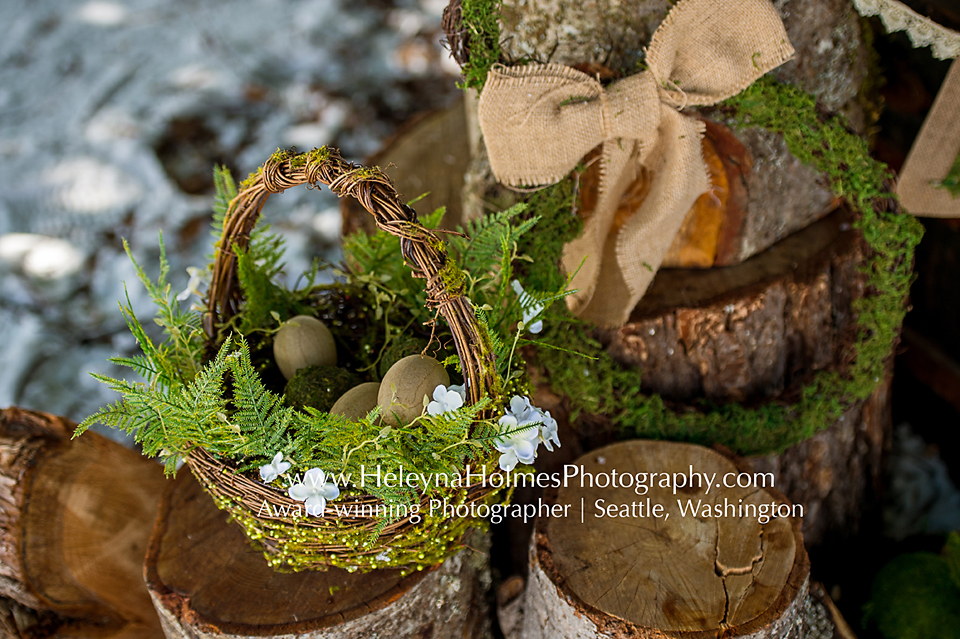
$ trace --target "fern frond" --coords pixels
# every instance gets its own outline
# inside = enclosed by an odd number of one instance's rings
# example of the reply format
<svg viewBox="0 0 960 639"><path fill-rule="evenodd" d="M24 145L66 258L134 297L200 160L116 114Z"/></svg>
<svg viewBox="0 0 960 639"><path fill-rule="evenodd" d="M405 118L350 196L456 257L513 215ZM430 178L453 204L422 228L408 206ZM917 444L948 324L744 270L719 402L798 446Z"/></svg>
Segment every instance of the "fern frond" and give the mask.
<svg viewBox="0 0 960 639"><path fill-rule="evenodd" d="M484 216L470 222L459 230L468 237L464 238L455 236L451 238L450 246L457 256L457 261L464 271L479 275L491 271L500 260L502 239L505 234L507 239L515 242L536 223L537 218L527 219L516 226L512 224L514 219L526 210L527 204L520 203L503 211L490 215Z"/></svg>
<svg viewBox="0 0 960 639"><path fill-rule="evenodd" d="M215 194L213 206L213 216L211 234L214 239L214 247L222 237L224 221L231 202L237 195L237 188L231 173L226 166L214 166L214 178ZM208 260L213 261L216 257L212 254L207 256Z"/></svg>
<svg viewBox="0 0 960 639"><path fill-rule="evenodd" d="M253 449L248 454L267 457L272 456L278 449L293 420L293 409L284 406L281 398L265 388L251 362L249 347L241 336L238 341L239 349L229 363L233 379L233 393L232 402L234 409L233 420L240 425L240 430L252 438L251 445Z"/></svg>
<svg viewBox="0 0 960 639"><path fill-rule="evenodd" d="M121 307L128 324L145 354L152 360L156 368L163 370L163 382L177 380L186 384L196 374L203 349L204 338L199 315L191 311L182 312L178 301L171 291L171 287L166 278L170 270L161 234L160 239L159 273L156 283L151 280L135 259L127 241L123 242L124 248L135 268L137 274L157 308L155 322L163 328L166 339L161 347L155 347L146 335L134 313L128 295L126 307Z"/></svg>

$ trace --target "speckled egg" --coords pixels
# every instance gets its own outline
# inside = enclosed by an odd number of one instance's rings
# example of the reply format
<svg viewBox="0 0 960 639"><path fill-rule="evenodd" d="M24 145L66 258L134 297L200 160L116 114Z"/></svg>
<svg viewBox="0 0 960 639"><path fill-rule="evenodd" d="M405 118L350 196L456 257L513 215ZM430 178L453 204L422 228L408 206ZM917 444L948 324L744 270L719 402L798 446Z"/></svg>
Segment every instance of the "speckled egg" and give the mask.
<svg viewBox="0 0 960 639"><path fill-rule="evenodd" d="M381 382L378 397L378 403L381 408L384 422L396 426L400 421L409 422L421 415L424 408L424 397L430 397L437 385L449 385L450 380L448 374L439 361L434 358L417 354L404 357L389 369Z"/></svg>
<svg viewBox="0 0 960 639"><path fill-rule="evenodd" d="M291 379L297 370L309 366L336 366L337 362L336 345L332 334L325 324L310 316L298 315L285 322L275 335L273 349L275 361L286 379Z"/></svg>
<svg viewBox="0 0 960 639"><path fill-rule="evenodd" d="M342 395L334 404L329 412L353 420L358 420L364 417L378 405L378 397L380 384L376 382L369 382L355 386Z"/></svg>

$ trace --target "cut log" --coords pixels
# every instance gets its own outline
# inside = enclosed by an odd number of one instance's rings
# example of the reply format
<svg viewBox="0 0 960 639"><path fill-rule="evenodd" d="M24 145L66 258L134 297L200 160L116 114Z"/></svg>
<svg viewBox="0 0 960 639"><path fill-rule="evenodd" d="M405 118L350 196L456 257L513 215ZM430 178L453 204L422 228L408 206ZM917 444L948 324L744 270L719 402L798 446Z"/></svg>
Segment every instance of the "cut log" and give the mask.
<svg viewBox="0 0 960 639"><path fill-rule="evenodd" d="M851 406L836 422L807 440L790 447L778 454L743 459L743 464L759 472L773 472L775 485L791 502L804 506L802 530L808 549L856 535L862 522L879 506L883 479L883 461L892 437L891 389L892 369L886 375L870 397ZM557 453L537 460L546 472L561 472L562 463L570 463L569 450L575 451L594 446L605 438L595 433L608 433L605 441L609 441L611 426L608 419L602 416L581 414L578 424L571 424L567 404L544 384L536 389L534 403L549 410L558 421L564 448ZM530 528L510 520L511 535L526 540ZM515 500L535 503L540 494L536 491L518 490ZM522 551L519 545L512 548L515 565L519 565L517 557ZM587 441L578 442L578 436Z"/></svg>
<svg viewBox="0 0 960 639"><path fill-rule="evenodd" d="M847 622L820 583L811 581L805 604L800 611L800 622L802 626L798 634L806 639L857 639ZM510 601L502 601L498 594L498 618L504 639L521 639L525 609L524 580L519 577L513 577L510 581L504 582L504 586L510 585L515 589L517 581L521 589ZM661 637L670 635L658 635Z"/></svg>
<svg viewBox="0 0 960 639"><path fill-rule="evenodd" d="M854 317L850 305L863 295L864 275L857 270L864 252L861 234L851 229L849 215L840 211L777 244L773 248L735 267L707 270L661 269L628 322L623 328L598 330L598 336L613 357L624 365L642 368L642 389L681 401L700 396L719 401L753 399L782 396L785 390L805 381L816 371L836 366L844 347L852 337Z"/></svg>
<svg viewBox="0 0 960 639"><path fill-rule="evenodd" d="M161 467L124 447L92 432L71 442L75 423L49 414L9 408L0 413L0 595L10 599L11 618L27 628L31 613L38 627L56 628L59 637L161 637L159 623L142 579L142 562L164 481Z"/></svg>
<svg viewBox="0 0 960 639"><path fill-rule="evenodd" d="M558 489L547 490L545 500L567 510L568 516L539 518L530 554L530 571L525 602L522 638L639 636L644 637L796 637L808 590L809 565L800 530L800 512L775 489L759 487L730 460L709 449L679 442L630 441L611 445L582 456L575 464L583 467L578 476ZM651 473L668 473L670 488Z"/></svg>
<svg viewBox="0 0 960 639"><path fill-rule="evenodd" d="M891 442L893 422L891 408L892 369L869 398L850 407L837 422L808 440L795 445L776 455L747 458L744 462L756 471L773 473L777 488L793 502L804 505L803 535L809 547L814 547L831 538L850 538L857 534L861 521L869 519L869 512L878 508L881 496L884 458Z"/></svg>
<svg viewBox="0 0 960 639"><path fill-rule="evenodd" d="M465 549L436 568L403 577L398 570L379 570L363 574L332 568L325 572L278 573L271 569L258 551L248 543L241 529L220 512L190 474L183 470L164 495L144 567L148 586L168 639L198 639L218 637L263 637L295 635L304 639L321 639L378 636L386 637L479 638L489 637L490 622L485 590L489 584L487 549ZM482 538L474 547L485 545Z"/></svg>
<svg viewBox="0 0 960 639"><path fill-rule="evenodd" d="M845 213L841 210L738 266L711 270L661 269L628 324L619 329L598 330L596 335L616 360L637 369L643 389L679 403L703 396L715 401L793 401L816 372L840 368L854 331L853 302L863 295L863 274L858 271L864 248L859 233L851 229ZM882 476L881 461L891 436L890 387L891 370L869 398L850 407L835 424L780 454L749 460L760 470L774 472L778 488L793 502L807 509L802 528L808 545L819 545L829 536L855 534L863 513L877 504ZM563 426L567 419L563 401L542 387L535 400L547 405ZM605 417L584 415L581 419L595 432L607 431Z"/></svg>

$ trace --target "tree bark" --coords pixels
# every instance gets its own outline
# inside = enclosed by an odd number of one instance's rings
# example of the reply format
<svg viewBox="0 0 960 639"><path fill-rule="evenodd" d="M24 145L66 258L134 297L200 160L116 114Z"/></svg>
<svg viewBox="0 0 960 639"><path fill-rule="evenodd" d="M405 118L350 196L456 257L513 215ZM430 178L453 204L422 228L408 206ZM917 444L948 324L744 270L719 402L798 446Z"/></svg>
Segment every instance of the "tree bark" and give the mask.
<svg viewBox="0 0 960 639"><path fill-rule="evenodd" d="M43 413L10 408L0 411L0 596L6 598L7 617L23 636L56 628L59 637L160 637L159 623L142 580L142 560L164 481L161 467L128 449L91 432L71 442L75 424L63 418Z"/></svg>
<svg viewBox="0 0 960 639"><path fill-rule="evenodd" d="M879 507L882 486L884 457L888 450L892 435L891 389L892 367L870 397L848 409L835 424L811 438L789 448L780 454L745 459L746 463L758 472L770 472L774 474L776 485L790 500L804 506L803 534L808 547L818 545L830 537L851 537L856 535L865 512Z"/></svg>
<svg viewBox="0 0 960 639"><path fill-rule="evenodd" d="M807 639L857 639L847 622L820 583L810 582L808 594L800 611L799 623L801 627L797 634ZM521 583L521 591L511 600L501 603L498 596L498 617L503 635L505 639L521 639L523 628L526 599L522 578L513 577ZM535 574L541 579L546 579L543 571L531 564L531 573ZM535 561L535 557L531 557L531 561Z"/></svg>
<svg viewBox="0 0 960 639"><path fill-rule="evenodd" d="M362 574L332 568L325 572L274 573L259 553L250 546L239 526L227 520L188 472L182 472L163 497L144 568L148 586L167 638L202 639L217 637L299 637L305 639L334 639L371 636L395 637L488 638L490 631L489 607L485 598L490 578L487 563L488 541L476 541L481 550L465 549L436 568L403 577L398 570L380 570Z"/></svg>
<svg viewBox="0 0 960 639"><path fill-rule="evenodd" d="M783 396L785 391L801 384L817 371L835 367L853 335L855 318L850 305L863 295L864 275L858 271L864 251L861 234L850 228L850 217L842 210L775 245L769 250L735 267L708 270L662 269L626 325L618 329L600 329L596 333L613 357L623 364L640 368L642 388L678 402L701 396L718 401L738 401Z"/></svg>
<svg viewBox="0 0 960 639"><path fill-rule="evenodd" d="M521 636L525 639L548 637L802 637L800 620L807 596L809 569L798 518L787 516L764 520L757 511L738 511L745 505L777 507L782 515L793 510L776 488L717 488L721 477L741 472L733 462L710 449L681 443L637 440L614 444L586 454L574 463L583 466L581 477L560 488L546 491L545 500L559 507L569 506L567 516L539 518L530 552L530 566ZM639 493L635 485L614 488L601 483L600 476L611 478L615 469L622 478L639 479L638 473L667 473L684 478L684 486L667 488L647 475L643 481L648 491ZM691 471L717 476L704 484L692 479ZM701 504L698 513L684 512L680 504ZM586 484L586 473L593 473L596 484Z"/></svg>
<svg viewBox="0 0 960 639"><path fill-rule="evenodd" d="M595 335L621 364L636 368L643 389L679 403L704 396L715 401L793 401L816 372L841 368L855 328L852 303L863 295L863 274L857 270L863 255L862 239L840 211L781 242L769 250L737 266L709 271L662 269L629 323L620 329L598 330ZM890 394L890 370L869 398L850 407L839 420L810 439L790 447L781 454L747 460L759 470L774 472L777 487L793 502L804 505L803 533L808 546L818 545L830 536L854 534L864 511L877 504L882 476L881 462L890 440L892 425ZM535 397L536 404L546 406L566 429L568 420L564 399L542 386ZM592 424L592 433L604 432L609 421L602 416L583 415L580 421ZM597 437L587 437L586 447L597 445ZM571 437L582 429L569 424Z"/></svg>

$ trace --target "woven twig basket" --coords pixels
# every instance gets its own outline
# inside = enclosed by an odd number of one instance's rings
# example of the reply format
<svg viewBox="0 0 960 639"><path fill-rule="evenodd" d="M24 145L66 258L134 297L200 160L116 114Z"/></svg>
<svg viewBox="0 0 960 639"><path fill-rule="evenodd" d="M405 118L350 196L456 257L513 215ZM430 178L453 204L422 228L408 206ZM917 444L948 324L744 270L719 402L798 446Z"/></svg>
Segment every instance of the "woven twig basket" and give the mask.
<svg viewBox="0 0 960 639"><path fill-rule="evenodd" d="M440 277L443 270L450 267L442 240L419 223L415 210L401 201L387 176L378 169L358 166L343 160L336 150L323 148L300 154L278 151L242 188L227 210L222 237L218 243L204 324L211 347L216 347L217 327L237 313L241 300L234 247L244 248L269 196L299 185L327 185L336 196L352 195L373 215L379 228L400 238L402 256L416 277L426 280L427 306L436 309L449 325L464 374L468 403L475 403L485 396L497 396L498 384L490 348L490 338L476 320L474 312L461 287L451 289L451 278ZM269 563L277 569L298 570L337 567L366 570L383 566L398 567L408 571L430 566L459 548L462 535L477 520L429 516L429 499L421 494L420 521L415 524L409 515L386 524L374 539L374 531L382 524L376 516L339 517L330 503L321 517L295 517L275 514L294 512L303 504L197 448L187 458L186 463L220 508L226 510L240 523L251 540L260 545ZM493 502L502 482L478 483L475 477L462 488L444 490L441 494L454 507ZM349 492L336 501L342 507L383 505L377 497Z"/></svg>

